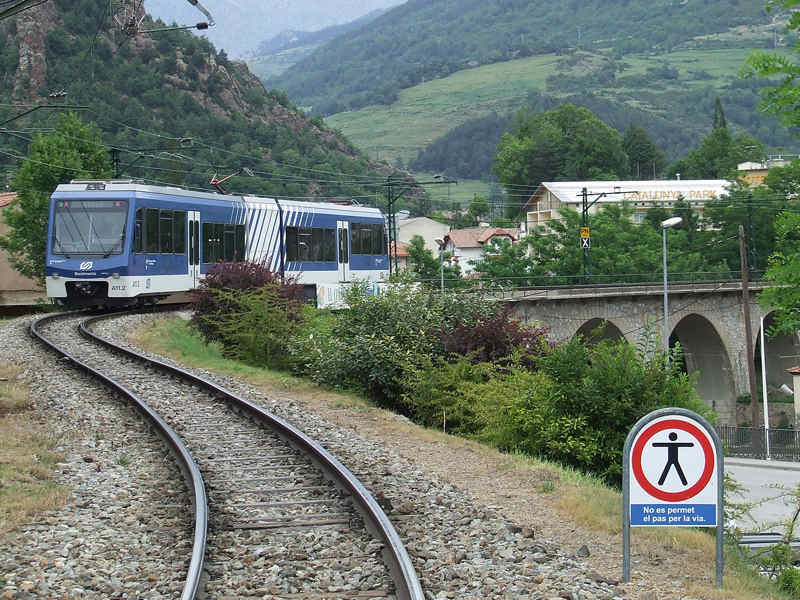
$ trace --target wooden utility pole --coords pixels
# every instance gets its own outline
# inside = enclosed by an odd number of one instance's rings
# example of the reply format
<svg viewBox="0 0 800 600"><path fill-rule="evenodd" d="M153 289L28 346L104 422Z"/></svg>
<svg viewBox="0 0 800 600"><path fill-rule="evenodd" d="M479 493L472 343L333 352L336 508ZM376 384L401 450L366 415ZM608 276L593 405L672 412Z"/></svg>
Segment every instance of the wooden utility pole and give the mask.
<svg viewBox="0 0 800 600"><path fill-rule="evenodd" d="M742 298L743 314L745 323L746 353L747 368L751 401L751 421L753 429L752 440L753 455L757 457L761 455L761 439L757 432L759 415L754 367L754 359L749 302L749 286L747 256L747 251L744 227L739 225L739 237L742 289Z"/></svg>

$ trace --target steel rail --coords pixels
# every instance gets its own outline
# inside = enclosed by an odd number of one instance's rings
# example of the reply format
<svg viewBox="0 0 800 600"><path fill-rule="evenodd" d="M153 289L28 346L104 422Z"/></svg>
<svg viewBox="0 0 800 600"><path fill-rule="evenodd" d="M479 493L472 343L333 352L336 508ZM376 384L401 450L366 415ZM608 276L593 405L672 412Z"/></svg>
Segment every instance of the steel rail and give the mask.
<svg viewBox="0 0 800 600"><path fill-rule="evenodd" d="M268 422L271 428L293 446L301 450L318 465L334 484L343 488L351 494L368 530L383 542L382 555L395 583L396 597L401 600L425 600L424 595L415 570L399 535L382 509L372 495L354 475L321 445L288 422L250 401L206 379L188 371L118 345L90 331L89 326L95 322L127 314L135 314L138 310L126 313L106 314L84 319L79 326L83 335L114 350L153 365L178 377L208 389L219 397L231 401L234 406L245 410L258 420Z"/></svg>
<svg viewBox="0 0 800 600"><path fill-rule="evenodd" d="M130 400L154 425L158 434L163 438L173 451L188 486L193 492L193 500L195 516L194 539L191 558L180 600L194 600L199 590L202 573L207 540L208 508L206 490L202 475L193 458L177 433L165 422L161 416L129 389L86 363L76 358L56 343L46 338L39 330L39 325L69 316L74 317L84 313L80 311L48 316L32 321L29 332L44 344L63 356L71 362L117 391Z"/></svg>

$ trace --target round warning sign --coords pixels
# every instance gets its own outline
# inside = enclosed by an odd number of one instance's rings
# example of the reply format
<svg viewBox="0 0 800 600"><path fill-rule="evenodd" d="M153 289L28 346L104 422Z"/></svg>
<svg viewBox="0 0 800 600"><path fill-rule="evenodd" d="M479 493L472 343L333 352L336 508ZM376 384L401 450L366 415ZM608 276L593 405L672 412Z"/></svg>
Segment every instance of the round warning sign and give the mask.
<svg viewBox="0 0 800 600"><path fill-rule="evenodd" d="M668 502L678 502L690 499L705 489L714 474L715 464L715 454L712 442L708 439L708 435L697 425L681 418L671 418L655 422L645 427L634 442L631 458L631 469L636 480L645 492L660 500Z"/></svg>
<svg viewBox="0 0 800 600"><path fill-rule="evenodd" d="M630 527L715 527L717 531L716 557L717 561L717 587L721 586L724 559L722 549L724 514L723 482L724 456L720 439L714 427L700 414L683 408L674 407L655 410L639 419L627 436L623 452L623 579L630 582Z"/></svg>
<svg viewBox="0 0 800 600"><path fill-rule="evenodd" d="M683 525L714 526L716 522L720 478L717 451L711 428L705 425L702 418L661 411L633 430L626 445L627 451L626 463L631 526Z"/></svg>

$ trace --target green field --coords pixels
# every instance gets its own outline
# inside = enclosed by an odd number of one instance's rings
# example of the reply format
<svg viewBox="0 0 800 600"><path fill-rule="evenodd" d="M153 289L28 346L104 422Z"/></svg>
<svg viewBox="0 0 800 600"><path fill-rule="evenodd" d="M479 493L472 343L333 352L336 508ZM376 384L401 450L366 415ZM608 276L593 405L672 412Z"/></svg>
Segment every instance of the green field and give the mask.
<svg viewBox="0 0 800 600"><path fill-rule="evenodd" d="M555 71L558 58L554 55L544 55L460 71L448 77L435 80L401 91L397 102L390 106L372 106L359 110L332 115L325 120L331 126L339 129L361 149L371 157L394 163L399 157L405 164L416 157L419 150L454 127L474 118L497 112L505 113L523 106L529 91L544 88L546 77Z"/></svg>
<svg viewBox="0 0 800 600"><path fill-rule="evenodd" d="M586 74L611 59L600 55L584 55L578 63L563 71L563 57L550 54L493 64L457 72L445 78L430 81L402 91L397 102L389 106L374 106L333 115L325 119L328 124L340 130L371 158L394 164L399 159L405 164L414 159L420 150L451 129L473 118L493 114L508 114L524 105L530 92L536 90L545 91L546 77L557 72L573 76ZM731 48L716 50L684 50L658 55L629 55L617 61L617 79L633 75L646 75L648 67L667 65L680 71L678 80L654 80L652 87L595 87L592 93L626 102L633 106L648 108L647 101L640 101L637 96L648 93L667 95L672 91L709 86L718 88L738 75L750 50Z"/></svg>

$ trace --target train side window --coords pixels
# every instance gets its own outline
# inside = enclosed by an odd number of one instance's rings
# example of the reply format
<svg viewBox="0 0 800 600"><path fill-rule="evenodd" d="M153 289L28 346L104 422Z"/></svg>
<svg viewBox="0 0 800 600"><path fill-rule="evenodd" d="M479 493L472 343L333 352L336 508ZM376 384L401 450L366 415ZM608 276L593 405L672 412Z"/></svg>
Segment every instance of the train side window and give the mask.
<svg viewBox="0 0 800 600"><path fill-rule="evenodd" d="M147 209L145 216L145 227L146 231L145 236L146 252L151 253L159 253L159 213L158 209Z"/></svg>
<svg viewBox="0 0 800 600"><path fill-rule="evenodd" d="M133 244L133 251L136 253L141 253L144 248L143 234L144 232L144 215L145 209L142 208L137 209L135 214Z"/></svg>
<svg viewBox="0 0 800 600"><path fill-rule="evenodd" d="M173 252L177 254L184 254L186 251L186 212L176 211L173 214Z"/></svg>
<svg viewBox="0 0 800 600"><path fill-rule="evenodd" d="M237 261L241 261L245 260L246 256L245 251L245 225L235 225L235 258Z"/></svg>
<svg viewBox="0 0 800 600"><path fill-rule="evenodd" d="M217 262L217 245L214 237L215 229L215 223L203 223L203 262L210 263Z"/></svg>
<svg viewBox="0 0 800 600"><path fill-rule="evenodd" d="M159 231L159 253L173 253L173 241L172 237L173 233L173 211L169 210L159 210L159 217L160 224Z"/></svg>
<svg viewBox="0 0 800 600"><path fill-rule="evenodd" d="M312 254L313 234L311 228L298 228L297 241L297 260L303 262L308 262L312 260Z"/></svg>
<svg viewBox="0 0 800 600"><path fill-rule="evenodd" d="M286 253L288 261L311 262L336 262L336 230L329 228L312 228L286 227Z"/></svg>
<svg viewBox="0 0 800 600"><path fill-rule="evenodd" d="M351 242L353 254L370 255L380 255L385 254L384 241L383 225L375 224L351 224Z"/></svg>
<svg viewBox="0 0 800 600"><path fill-rule="evenodd" d="M286 227L286 237L285 241L286 249L286 260L291 261L297 261L297 228L293 227Z"/></svg>
<svg viewBox="0 0 800 600"><path fill-rule="evenodd" d="M235 243L235 225L224 225L224 260L231 263L234 259Z"/></svg>

